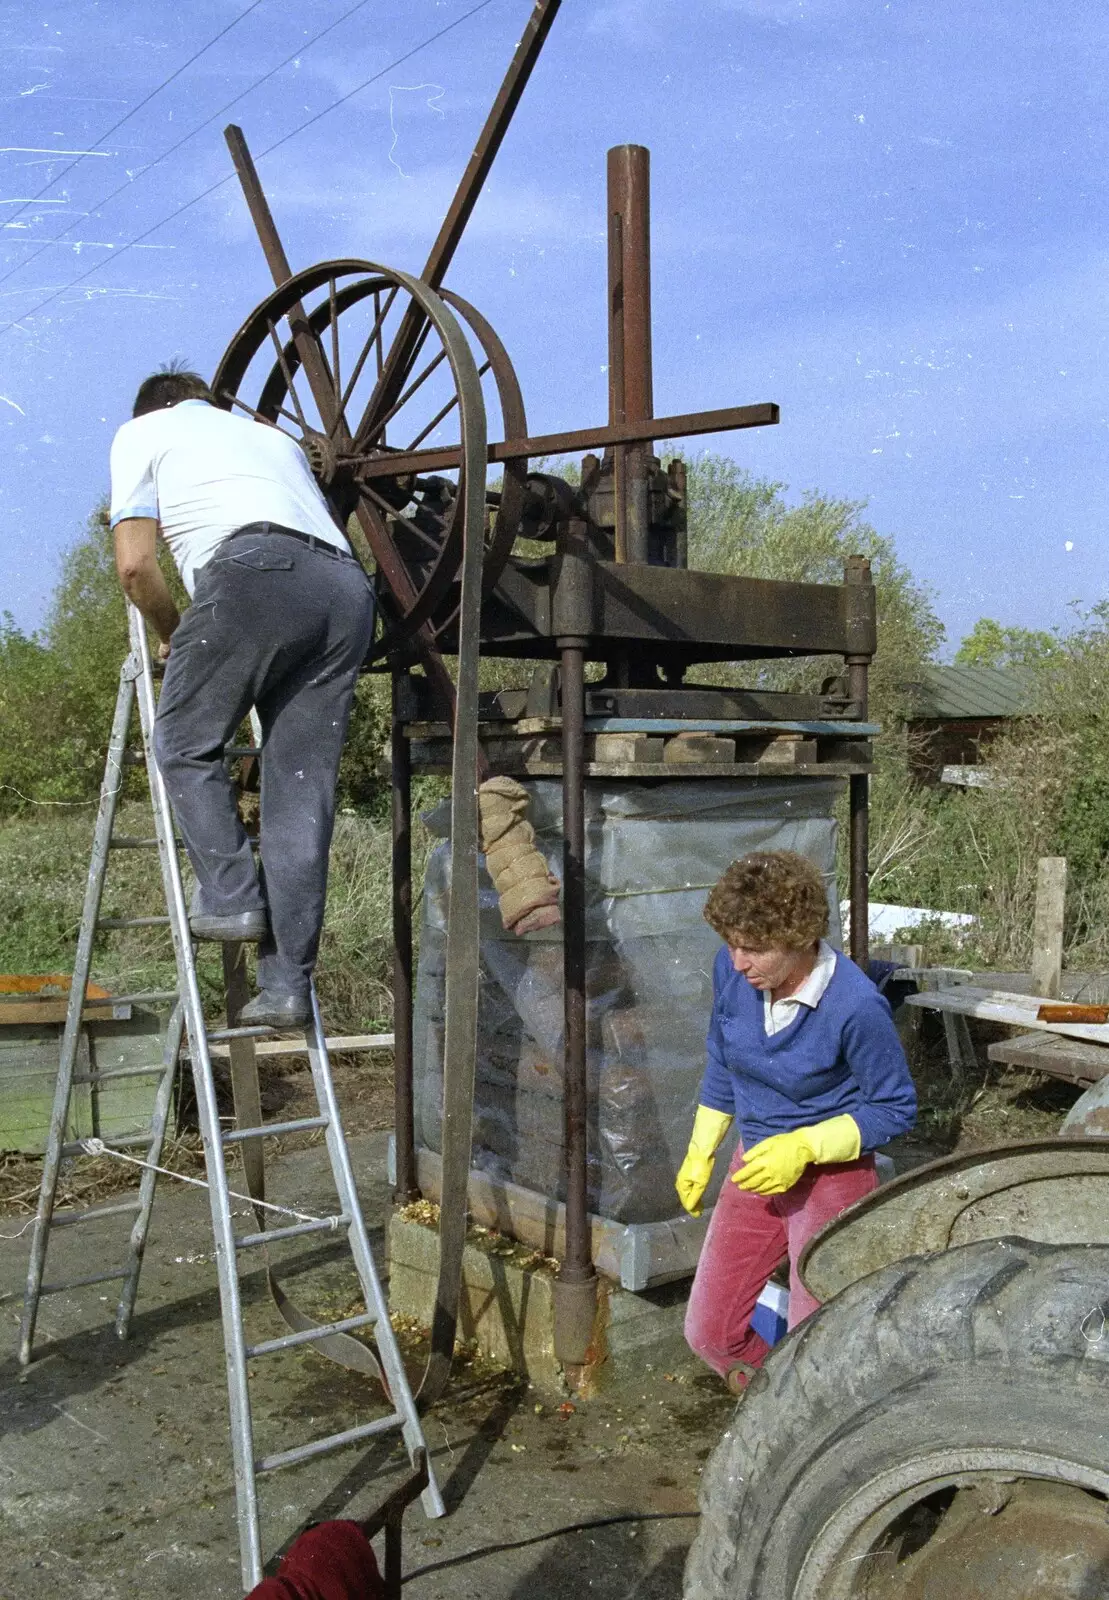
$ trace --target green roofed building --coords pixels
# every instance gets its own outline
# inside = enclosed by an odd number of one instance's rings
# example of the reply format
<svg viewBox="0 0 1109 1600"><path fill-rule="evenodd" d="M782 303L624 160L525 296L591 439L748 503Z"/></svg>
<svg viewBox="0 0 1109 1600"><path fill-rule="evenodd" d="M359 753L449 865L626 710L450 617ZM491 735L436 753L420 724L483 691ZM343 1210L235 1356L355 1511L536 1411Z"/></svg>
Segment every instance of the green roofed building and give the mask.
<svg viewBox="0 0 1109 1600"><path fill-rule="evenodd" d="M980 751L1006 724L1031 712L1036 673L1034 668L1014 666L1000 668L969 665L926 666L909 686L912 707L907 721L913 773L924 782L946 782L973 786L980 780Z"/></svg>

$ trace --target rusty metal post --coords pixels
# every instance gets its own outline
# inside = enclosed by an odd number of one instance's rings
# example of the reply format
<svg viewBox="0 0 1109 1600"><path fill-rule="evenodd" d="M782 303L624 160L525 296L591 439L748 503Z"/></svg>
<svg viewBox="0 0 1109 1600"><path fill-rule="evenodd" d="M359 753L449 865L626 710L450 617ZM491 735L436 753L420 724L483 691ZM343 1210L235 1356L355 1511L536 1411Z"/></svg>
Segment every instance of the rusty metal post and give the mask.
<svg viewBox="0 0 1109 1600"><path fill-rule="evenodd" d="M567 1367L583 1365L591 1342L596 1301L596 1276L593 1268L587 1197L587 1088L586 1063L584 723L584 639L560 638L563 791L564 1131L566 1184L565 1245L555 1293L555 1355Z"/></svg>
<svg viewBox="0 0 1109 1600"><path fill-rule="evenodd" d="M653 416L652 344L651 340L649 150L636 144L612 147L607 156L609 272L609 423L639 421ZM615 534L616 559L645 563L648 559L649 521L648 452L643 445L617 446L614 451L616 529Z"/></svg>
<svg viewBox="0 0 1109 1600"><path fill-rule="evenodd" d="M419 1196L415 1159L412 1008L413 1000L412 870L411 843L411 763L409 742L404 733L398 705L402 673L391 673L392 696L391 749L392 905L395 1119L395 1149L396 1183L393 1200L403 1205Z"/></svg>
<svg viewBox="0 0 1109 1600"><path fill-rule="evenodd" d="M865 971L869 957L869 780L866 773L854 773L849 778L849 868L850 958ZM859 717L865 720L868 710L868 681L870 654L846 654L845 658L850 698L857 703ZM850 556L845 564L844 581L847 586L871 585L870 561L861 556Z"/></svg>

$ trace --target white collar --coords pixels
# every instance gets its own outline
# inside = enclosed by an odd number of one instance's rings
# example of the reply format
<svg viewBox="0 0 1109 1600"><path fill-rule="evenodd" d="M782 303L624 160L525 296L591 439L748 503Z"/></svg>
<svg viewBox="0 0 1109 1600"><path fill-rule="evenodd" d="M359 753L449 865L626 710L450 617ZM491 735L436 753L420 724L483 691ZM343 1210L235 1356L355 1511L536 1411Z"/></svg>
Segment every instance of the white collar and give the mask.
<svg viewBox="0 0 1109 1600"><path fill-rule="evenodd" d="M805 1005L814 1009L825 992L834 973L836 961L836 952L823 938L819 944L817 958L812 970L798 989L789 996L783 996L780 1001L774 1003L768 990L765 995L766 1004Z"/></svg>

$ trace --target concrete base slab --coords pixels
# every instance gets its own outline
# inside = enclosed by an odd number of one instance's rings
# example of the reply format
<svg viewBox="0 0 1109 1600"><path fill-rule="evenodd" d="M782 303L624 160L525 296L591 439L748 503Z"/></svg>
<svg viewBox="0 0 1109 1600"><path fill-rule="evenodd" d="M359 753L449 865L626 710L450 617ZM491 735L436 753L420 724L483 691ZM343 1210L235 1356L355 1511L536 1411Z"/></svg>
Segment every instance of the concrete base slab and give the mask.
<svg viewBox="0 0 1109 1600"><path fill-rule="evenodd" d="M167 1181L160 1187L132 1337L121 1345L111 1332L112 1300L97 1287L52 1297L42 1308L40 1358L23 1373L12 1355L27 1264L28 1218L0 1219L0 1319L9 1331L0 1359L0 1600L50 1600L78 1594L90 1600L241 1600L221 1326L206 1193ZM732 1396L686 1352L682 1363L613 1362L626 1380L596 1401L552 1405L523 1379L475 1362L459 1361L446 1395L424 1420L429 1446L450 1515L429 1523L417 1504L405 1516L405 1600L580 1600L671 1600L680 1593L683 1558L694 1530L698 1473L735 1411ZM262 1479L263 1545L270 1560L309 1520L366 1516L408 1472L400 1441L389 1435ZM374 1385L302 1348L256 1363L250 1393L260 1449L277 1449L367 1420L384 1403ZM277 1155L267 1174L275 1201L314 1211L334 1202L321 1150L316 1147ZM279 1270L300 1299L322 1311L342 1254L334 1241L279 1245ZM388 1213L384 1133L351 1138L352 1161L376 1253L382 1249L376 1222ZM66 1277L119 1243L111 1222L60 1230L51 1246L53 1270ZM282 1333L259 1265L242 1278L248 1337L261 1340ZM683 1518L569 1531L584 1520L629 1513ZM253 1225L249 1206L236 1202L238 1226Z"/></svg>
<svg viewBox="0 0 1109 1600"><path fill-rule="evenodd" d="M619 1385L625 1375L635 1382L646 1360L657 1366L689 1359L682 1332L689 1282L632 1295L601 1275L597 1281L597 1312L588 1357L583 1367L566 1373L555 1354L555 1276L557 1261L480 1227L471 1231L464 1253L459 1336L486 1357L521 1374L546 1394L589 1393ZM394 1315L431 1325L440 1247L434 1207L423 1201L394 1214L388 1228L390 1308Z"/></svg>

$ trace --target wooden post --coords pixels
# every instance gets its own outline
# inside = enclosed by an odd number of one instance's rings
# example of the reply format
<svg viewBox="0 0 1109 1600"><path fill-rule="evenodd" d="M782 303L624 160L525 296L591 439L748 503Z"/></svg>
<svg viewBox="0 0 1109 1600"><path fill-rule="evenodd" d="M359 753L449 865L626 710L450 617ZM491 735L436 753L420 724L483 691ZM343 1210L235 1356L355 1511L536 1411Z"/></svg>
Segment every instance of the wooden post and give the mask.
<svg viewBox="0 0 1109 1600"><path fill-rule="evenodd" d="M1050 999L1059 998L1061 983L1067 862L1065 857L1049 857L1039 859L1038 866L1034 924L1034 944L1031 969L1033 994Z"/></svg>

